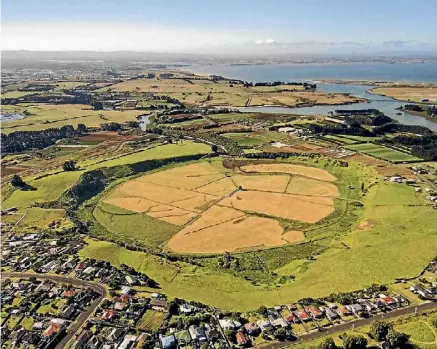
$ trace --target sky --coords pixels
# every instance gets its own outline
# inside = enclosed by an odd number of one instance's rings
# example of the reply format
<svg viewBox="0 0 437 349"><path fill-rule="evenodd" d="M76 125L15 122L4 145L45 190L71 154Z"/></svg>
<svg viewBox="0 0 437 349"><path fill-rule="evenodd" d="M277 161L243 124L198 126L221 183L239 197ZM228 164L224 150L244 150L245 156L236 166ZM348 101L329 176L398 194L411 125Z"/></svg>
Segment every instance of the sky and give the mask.
<svg viewBox="0 0 437 349"><path fill-rule="evenodd" d="M107 51L130 50L134 51L203 53L216 52L250 52L295 53L343 51L359 52L408 51L420 50L437 52L437 26L434 21L437 10L437 0L212 0L1 0L2 50L84 50Z"/></svg>

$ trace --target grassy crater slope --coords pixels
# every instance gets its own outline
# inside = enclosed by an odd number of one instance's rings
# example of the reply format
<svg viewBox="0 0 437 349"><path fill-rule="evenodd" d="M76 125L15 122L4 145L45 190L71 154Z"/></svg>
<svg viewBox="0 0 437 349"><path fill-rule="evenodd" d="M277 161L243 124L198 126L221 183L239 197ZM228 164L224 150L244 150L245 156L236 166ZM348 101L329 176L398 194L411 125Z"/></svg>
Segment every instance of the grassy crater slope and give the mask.
<svg viewBox="0 0 437 349"><path fill-rule="evenodd" d="M181 156L204 155L210 153L210 147L201 143L195 143L188 140L178 144L170 144L159 146L130 154L113 158L109 157L102 159L85 160L78 163L80 170L69 172L61 172L49 173L44 177L38 179L30 177L23 178L25 182L35 189L26 191L18 190L12 190L11 186L7 190L2 188L2 207L9 207L16 206L23 207L29 207L33 205L57 200L60 196L77 182L81 175L88 171L125 165L130 165L135 169L140 166L134 165L149 160L170 159Z"/></svg>
<svg viewBox="0 0 437 349"><path fill-rule="evenodd" d="M139 252L130 251L112 243L90 240L88 246L81 251L81 256L107 260L115 264L126 263L156 279L168 296L195 300L226 309L243 311L257 308L261 305L271 306L279 303L283 304L305 297L322 297L334 292L348 291L365 287L372 283L391 283L398 278L416 277L434 256L437 248L437 236L435 232L437 217L434 210L423 201L410 186L380 182L371 187L363 199L364 207L348 205L345 214L345 218L310 231L311 241L305 244L256 252L257 258L265 268L265 273L275 273L285 276L293 273L295 279L280 286L261 282L253 282L246 280L236 272L223 270L209 261L201 262L202 267L180 262L171 263L167 259ZM364 177L372 174L365 174L365 167L352 165L346 171L351 174L356 173ZM250 252L239 256L254 256ZM354 186L360 182L354 181Z"/></svg>
<svg viewBox="0 0 437 349"><path fill-rule="evenodd" d="M34 190L15 190L10 184L2 188L2 208L19 207L21 213L26 213L25 217L20 223L16 230L17 232L25 231L30 227L35 227L41 229L47 229L49 224L56 220L60 228L66 228L71 226L71 222L66 218L64 210L55 208L64 208L65 204L70 204L73 197L82 200L88 199L93 195L104 188L106 182L112 178L117 178L148 170L150 166L160 166L175 161L179 158L187 160L202 157L210 152L210 147L204 144L185 141L179 144L171 144L160 146L131 154L113 158L79 162L80 170L69 172L49 172L40 178L24 177L25 182ZM89 184L85 190L80 190L76 184L80 182ZM11 216L9 224L15 224L15 216ZM175 226L170 225L170 231L174 231ZM108 227L115 224L108 222ZM93 182L96 178L100 179ZM41 208L33 206L42 206Z"/></svg>
<svg viewBox="0 0 437 349"><path fill-rule="evenodd" d="M100 202L93 211L93 216L113 237L117 241L123 241L135 243L145 246L149 246L155 248L159 246L174 235L181 227L157 219L144 214L135 213L106 203Z"/></svg>

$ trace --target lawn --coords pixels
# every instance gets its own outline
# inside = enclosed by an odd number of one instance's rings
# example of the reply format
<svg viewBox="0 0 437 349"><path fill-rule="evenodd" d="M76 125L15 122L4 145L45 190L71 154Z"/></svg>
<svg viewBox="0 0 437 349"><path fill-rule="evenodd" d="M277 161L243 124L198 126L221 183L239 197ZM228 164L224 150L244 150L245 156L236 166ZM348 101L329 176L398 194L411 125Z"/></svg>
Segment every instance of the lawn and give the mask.
<svg viewBox="0 0 437 349"><path fill-rule="evenodd" d="M165 312L158 312L151 310L147 310L142 317L138 323L137 326L140 330L150 330L157 331L161 325L165 316Z"/></svg>
<svg viewBox="0 0 437 349"><path fill-rule="evenodd" d="M411 162L423 160L412 155L401 152L384 146L371 143L366 143L362 144L347 145L346 148L352 150L372 156L381 159L396 163L397 162Z"/></svg>
<svg viewBox="0 0 437 349"><path fill-rule="evenodd" d="M20 325L24 327L25 329L30 330L31 330L34 323L34 321L32 317L26 317L28 316L24 317L20 323Z"/></svg>
<svg viewBox="0 0 437 349"><path fill-rule="evenodd" d="M106 203L100 202L93 212L95 219L109 232L114 235L115 240L127 243L138 244L147 247L152 247L156 248L163 244L166 240L170 239L181 227L163 221L149 216L145 214L131 212Z"/></svg>

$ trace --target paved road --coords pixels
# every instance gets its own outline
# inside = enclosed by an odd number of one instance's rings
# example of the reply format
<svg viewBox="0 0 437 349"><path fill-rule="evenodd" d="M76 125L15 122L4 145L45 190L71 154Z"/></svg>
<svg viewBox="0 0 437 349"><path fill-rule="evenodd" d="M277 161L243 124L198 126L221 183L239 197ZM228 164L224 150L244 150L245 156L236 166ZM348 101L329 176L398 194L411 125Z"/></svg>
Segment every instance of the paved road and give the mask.
<svg viewBox="0 0 437 349"><path fill-rule="evenodd" d="M70 340L78 331L84 323L94 311L105 297L107 297L107 290L101 285L96 283L84 281L79 279L56 275L39 274L27 273L8 273L6 272L1 274L2 278L9 277L18 278L22 278L24 279L34 277L41 280L48 280L56 282L72 284L73 285L83 287L88 287L99 293L101 295L96 299L95 299L85 312L81 312L81 313L73 324L69 328L66 336L60 341L56 347L56 349L60 349L65 347Z"/></svg>
<svg viewBox="0 0 437 349"><path fill-rule="evenodd" d="M417 307L417 313L422 313L437 308L437 302L431 302L416 306L411 306L403 308L390 312L373 316L369 318L361 319L355 321L334 326L322 332L317 331L297 337L299 338L293 342L276 342L262 347L262 349L278 349L295 345L308 341L316 339L320 337L331 335L340 332L344 332L352 329L352 325L353 323L355 328L360 326L367 325L377 320L384 320L404 315L409 315L414 314Z"/></svg>

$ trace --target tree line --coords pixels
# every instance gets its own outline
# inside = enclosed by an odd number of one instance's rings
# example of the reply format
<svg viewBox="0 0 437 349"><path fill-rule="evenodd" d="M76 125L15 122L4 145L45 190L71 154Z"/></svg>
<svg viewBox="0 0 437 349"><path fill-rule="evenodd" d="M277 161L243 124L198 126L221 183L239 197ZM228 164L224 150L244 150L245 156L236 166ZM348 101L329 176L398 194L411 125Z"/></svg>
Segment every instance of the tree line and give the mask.
<svg viewBox="0 0 437 349"><path fill-rule="evenodd" d="M66 125L59 128L52 128L36 131L18 131L7 134L1 134L1 153L12 153L25 151L31 149L42 149L55 144L57 140L80 136L87 132L87 127L83 124L78 124L76 129L71 125Z"/></svg>
<svg viewBox="0 0 437 349"><path fill-rule="evenodd" d="M425 136L402 135L398 135L391 138L386 137L382 138L379 142L383 144L398 145L403 146L407 146L411 147L411 153L416 156L424 159L425 160L437 160L437 135Z"/></svg>
<svg viewBox="0 0 437 349"><path fill-rule="evenodd" d="M407 104L402 107L400 107L400 110L410 111L419 112L426 112L427 115L432 116L437 116L437 107L436 105L428 106L424 106L413 104Z"/></svg>
<svg viewBox="0 0 437 349"><path fill-rule="evenodd" d="M244 82L244 87L269 87L282 86L280 85L287 86L302 86L306 89L316 89L318 85L305 82L289 82L276 81L272 82L255 82L257 83L249 82Z"/></svg>

